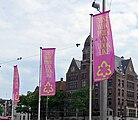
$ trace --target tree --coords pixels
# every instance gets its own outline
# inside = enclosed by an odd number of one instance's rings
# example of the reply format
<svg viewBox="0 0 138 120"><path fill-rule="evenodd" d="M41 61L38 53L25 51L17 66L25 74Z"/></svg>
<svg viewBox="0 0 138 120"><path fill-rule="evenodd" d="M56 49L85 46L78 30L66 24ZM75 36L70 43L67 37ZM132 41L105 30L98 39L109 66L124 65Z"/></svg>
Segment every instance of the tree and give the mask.
<svg viewBox="0 0 138 120"><path fill-rule="evenodd" d="M37 119L38 111L38 107L39 91L39 87L37 87L34 92L27 92L27 95L21 95L20 98L20 102L17 104L16 111L22 113L30 113L32 118L33 119ZM49 96L48 99L48 111L50 116L50 112L59 112L59 111L63 113L64 103L64 98L65 94L64 91L57 90L55 96ZM44 118L45 118L46 114L46 107L47 97L45 96L41 96L41 117Z"/></svg>
<svg viewBox="0 0 138 120"><path fill-rule="evenodd" d="M64 106L64 104L65 92L60 90L57 90L55 96L50 96L48 102L49 100L48 104L49 102L48 106L49 110L48 108L49 112L51 112L55 111L56 113L54 114L59 115L60 114L63 120Z"/></svg>
<svg viewBox="0 0 138 120"><path fill-rule="evenodd" d="M38 100L39 96L38 98L39 94L38 87L37 87L34 92L29 91L28 90L27 95L21 95L20 98L20 102L17 104L16 111L22 113L28 113L29 114L30 113L32 118L35 119L37 117L38 107Z"/></svg>
<svg viewBox="0 0 138 120"><path fill-rule="evenodd" d="M83 113L84 118L85 120L85 117L88 113L88 109L89 97L88 92L89 94L88 88L82 88L78 90L74 92L73 92L71 96L72 96L72 99L70 104L70 108L76 111L77 112L77 116L79 112L80 114L80 112Z"/></svg>
<svg viewBox="0 0 138 120"><path fill-rule="evenodd" d="M2 107L0 105L0 116L2 116L2 114L4 111Z"/></svg>

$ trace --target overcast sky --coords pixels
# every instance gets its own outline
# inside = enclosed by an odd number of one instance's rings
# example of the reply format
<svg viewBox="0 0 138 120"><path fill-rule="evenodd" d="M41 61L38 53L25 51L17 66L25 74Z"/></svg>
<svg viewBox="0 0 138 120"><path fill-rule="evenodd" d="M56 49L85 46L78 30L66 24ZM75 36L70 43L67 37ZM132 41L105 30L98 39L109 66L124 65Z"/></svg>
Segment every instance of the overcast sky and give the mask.
<svg viewBox="0 0 138 120"><path fill-rule="evenodd" d="M33 91L38 84L39 72L39 66L40 62L39 59L40 47L47 48L53 47L56 48L55 64L56 70L56 80L60 80L61 76L66 80L66 73L73 57L74 58L81 61L82 55L82 51L84 44L85 40L89 34L90 24L90 13L94 14L99 13L95 9L91 7L93 0L31 0L0 0L0 62L1 66L0 71L0 98L12 98L13 65L18 65L19 72L21 84L20 90L20 94L26 94L27 91ZM111 10L110 16L113 38L115 53L118 57L124 56L124 58L129 59L131 56L134 66L135 70L138 74L138 42L137 44L138 38L138 1L126 0L107 0L106 10ZM19 57L22 57L23 59L19 61L15 60ZM78 47L76 47L76 43L82 44ZM100 3L102 1L98 0L96 1Z"/></svg>

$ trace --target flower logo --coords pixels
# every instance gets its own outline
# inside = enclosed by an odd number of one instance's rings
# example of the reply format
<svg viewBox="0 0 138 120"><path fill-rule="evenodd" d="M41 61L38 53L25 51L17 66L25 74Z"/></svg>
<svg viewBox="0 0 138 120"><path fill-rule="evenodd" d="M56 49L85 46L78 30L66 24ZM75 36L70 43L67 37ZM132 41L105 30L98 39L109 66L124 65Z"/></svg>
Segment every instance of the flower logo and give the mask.
<svg viewBox="0 0 138 120"><path fill-rule="evenodd" d="M110 68L110 67L109 63L108 65L106 61L102 61L101 65L97 67L99 68L98 69L97 76L101 76L106 77L106 76L111 74L112 72Z"/></svg>
<svg viewBox="0 0 138 120"><path fill-rule="evenodd" d="M53 92L54 91L53 88L52 84L49 83L51 82L47 82L44 86L44 87L43 91L47 93Z"/></svg>

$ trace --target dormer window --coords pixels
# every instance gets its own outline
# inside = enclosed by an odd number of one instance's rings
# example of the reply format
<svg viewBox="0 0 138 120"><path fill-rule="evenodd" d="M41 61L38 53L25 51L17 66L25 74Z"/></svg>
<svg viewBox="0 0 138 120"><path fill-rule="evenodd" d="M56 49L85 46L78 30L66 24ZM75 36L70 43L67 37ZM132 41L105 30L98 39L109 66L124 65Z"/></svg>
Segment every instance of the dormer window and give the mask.
<svg viewBox="0 0 138 120"><path fill-rule="evenodd" d="M132 71L132 66L129 66L129 71Z"/></svg>
<svg viewBox="0 0 138 120"><path fill-rule="evenodd" d="M73 65L71 68L71 72L74 72L75 71L75 67Z"/></svg>

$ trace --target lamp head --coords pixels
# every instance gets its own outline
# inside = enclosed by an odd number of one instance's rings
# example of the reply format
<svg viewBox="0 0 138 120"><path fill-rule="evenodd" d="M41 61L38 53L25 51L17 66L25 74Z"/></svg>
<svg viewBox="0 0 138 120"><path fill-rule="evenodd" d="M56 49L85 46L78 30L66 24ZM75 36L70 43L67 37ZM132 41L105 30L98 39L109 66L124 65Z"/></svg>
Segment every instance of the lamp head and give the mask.
<svg viewBox="0 0 138 120"><path fill-rule="evenodd" d="M100 8L100 5L94 1L92 4L92 7L97 9L99 12Z"/></svg>

